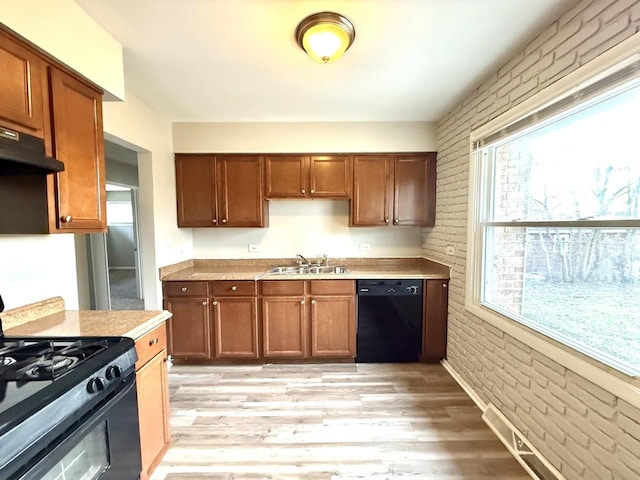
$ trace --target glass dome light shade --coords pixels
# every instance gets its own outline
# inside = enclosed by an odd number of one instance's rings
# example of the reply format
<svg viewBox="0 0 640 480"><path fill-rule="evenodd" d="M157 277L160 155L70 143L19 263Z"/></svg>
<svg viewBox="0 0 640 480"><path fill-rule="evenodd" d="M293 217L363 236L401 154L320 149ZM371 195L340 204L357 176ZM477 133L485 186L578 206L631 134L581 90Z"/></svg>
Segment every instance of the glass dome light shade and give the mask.
<svg viewBox="0 0 640 480"><path fill-rule="evenodd" d="M349 20L338 14L330 12L323 12L306 17L298 26L296 32L296 38L298 43L309 56L310 58L319 63L331 63L340 58L351 45L355 37L355 29Z"/></svg>

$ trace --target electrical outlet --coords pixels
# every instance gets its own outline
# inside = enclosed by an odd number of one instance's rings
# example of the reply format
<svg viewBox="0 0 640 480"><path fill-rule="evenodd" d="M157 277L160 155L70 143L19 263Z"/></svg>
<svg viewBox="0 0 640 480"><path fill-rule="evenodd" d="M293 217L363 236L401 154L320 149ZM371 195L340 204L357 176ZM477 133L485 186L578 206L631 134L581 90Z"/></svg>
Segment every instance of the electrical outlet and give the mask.
<svg viewBox="0 0 640 480"><path fill-rule="evenodd" d="M453 246L448 246L447 245L446 250L447 255L455 255L455 247Z"/></svg>
<svg viewBox="0 0 640 480"><path fill-rule="evenodd" d="M365 243L359 245L360 252L361 251L369 251L371 249L371 245L369 244L363 244Z"/></svg>
<svg viewBox="0 0 640 480"><path fill-rule="evenodd" d="M260 245L255 245L249 244L248 247L248 251L251 252L260 252L261 250Z"/></svg>

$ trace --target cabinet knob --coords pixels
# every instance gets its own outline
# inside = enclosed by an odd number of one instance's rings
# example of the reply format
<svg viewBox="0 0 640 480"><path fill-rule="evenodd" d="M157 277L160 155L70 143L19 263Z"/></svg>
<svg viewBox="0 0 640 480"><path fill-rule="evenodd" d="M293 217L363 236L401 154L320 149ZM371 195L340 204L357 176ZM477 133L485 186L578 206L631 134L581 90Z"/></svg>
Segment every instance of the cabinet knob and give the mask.
<svg viewBox="0 0 640 480"><path fill-rule="evenodd" d="M212 305L217 306L218 305L218 301L214 301L213 300Z"/></svg>
<svg viewBox="0 0 640 480"><path fill-rule="evenodd" d="M393 223L397 225L399 221L398 220L397 218L393 220Z"/></svg>
<svg viewBox="0 0 640 480"><path fill-rule="evenodd" d="M384 218L386 219L384 220L387 225L389 223L389 219L388 218Z"/></svg>
<svg viewBox="0 0 640 480"><path fill-rule="evenodd" d="M231 288L232 291L236 291L237 290L237 286L235 285L234 284Z"/></svg>
<svg viewBox="0 0 640 480"><path fill-rule="evenodd" d="M61 220L62 223L71 223L73 219L71 215L66 215L68 216L62 216L60 220Z"/></svg>
<svg viewBox="0 0 640 480"><path fill-rule="evenodd" d="M315 189L311 189L311 194L314 194L315 193Z"/></svg>
<svg viewBox="0 0 640 480"><path fill-rule="evenodd" d="M222 222L223 223L227 223L227 219L223 219Z"/></svg>
<svg viewBox="0 0 640 480"><path fill-rule="evenodd" d="M181 290L182 292L186 292L188 289L187 287L182 287Z"/></svg>
<svg viewBox="0 0 640 480"><path fill-rule="evenodd" d="M316 300L311 300L311 304L315 305L316 304Z"/></svg>
<svg viewBox="0 0 640 480"><path fill-rule="evenodd" d="M305 301L303 300L299 303L302 305L306 304L305 303Z"/></svg>
<svg viewBox="0 0 640 480"><path fill-rule="evenodd" d="M447 284L445 283L443 283L442 286L443 288L447 288Z"/></svg>
<svg viewBox="0 0 640 480"><path fill-rule="evenodd" d="M217 219L213 218L215 219L212 219L212 223L215 224L217 224Z"/></svg>
<svg viewBox="0 0 640 480"><path fill-rule="evenodd" d="M206 301L202 301L202 305L205 306L209 303L205 300Z"/></svg>
<svg viewBox="0 0 640 480"><path fill-rule="evenodd" d="M158 344L159 341L158 338L155 338L149 341L149 346L152 346Z"/></svg>
<svg viewBox="0 0 640 480"><path fill-rule="evenodd" d="M303 188L301 191L302 194L305 194L306 192L305 188L304 190Z"/></svg>

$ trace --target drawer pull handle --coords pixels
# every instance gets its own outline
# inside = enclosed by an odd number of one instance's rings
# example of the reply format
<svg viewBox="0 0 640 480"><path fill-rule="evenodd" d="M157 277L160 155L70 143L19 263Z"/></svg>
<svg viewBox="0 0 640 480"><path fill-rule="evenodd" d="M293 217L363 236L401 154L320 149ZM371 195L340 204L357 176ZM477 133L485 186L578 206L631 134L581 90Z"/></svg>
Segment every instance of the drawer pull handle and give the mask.
<svg viewBox="0 0 640 480"><path fill-rule="evenodd" d="M187 287L182 287L181 290L182 292L186 292L187 291Z"/></svg>
<svg viewBox="0 0 640 480"><path fill-rule="evenodd" d="M149 341L149 346L152 346L158 344L159 341L158 338L155 338Z"/></svg>
<svg viewBox="0 0 640 480"><path fill-rule="evenodd" d="M237 286L235 285L234 284L231 288L232 291L236 291L237 290Z"/></svg>

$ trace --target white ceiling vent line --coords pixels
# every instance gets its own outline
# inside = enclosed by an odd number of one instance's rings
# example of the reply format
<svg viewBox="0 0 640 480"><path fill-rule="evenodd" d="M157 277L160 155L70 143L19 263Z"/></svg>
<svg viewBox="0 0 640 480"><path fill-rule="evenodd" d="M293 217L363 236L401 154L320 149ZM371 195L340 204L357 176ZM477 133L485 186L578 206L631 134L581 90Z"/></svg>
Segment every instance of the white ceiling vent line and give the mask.
<svg viewBox="0 0 640 480"><path fill-rule="evenodd" d="M493 404L489 404L483 414L482 418L498 437L516 459L532 477L537 480L566 480L544 457L516 428Z"/></svg>

